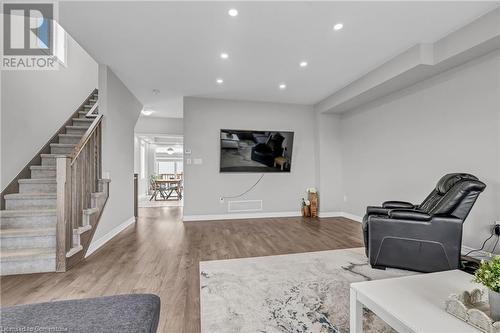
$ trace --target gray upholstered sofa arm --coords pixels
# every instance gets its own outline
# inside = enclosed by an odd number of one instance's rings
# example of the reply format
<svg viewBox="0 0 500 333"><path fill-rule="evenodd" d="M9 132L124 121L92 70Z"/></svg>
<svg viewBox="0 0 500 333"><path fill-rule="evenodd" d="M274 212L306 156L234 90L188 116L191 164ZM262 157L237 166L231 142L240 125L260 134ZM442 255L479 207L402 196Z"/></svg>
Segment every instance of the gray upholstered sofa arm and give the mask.
<svg viewBox="0 0 500 333"><path fill-rule="evenodd" d="M131 294L85 299L58 301L34 304L21 305L1 308L0 312L2 329L16 331L38 327L44 327L63 332L82 333L92 332L97 333L153 333L157 331L160 309L160 297L150 294Z"/></svg>

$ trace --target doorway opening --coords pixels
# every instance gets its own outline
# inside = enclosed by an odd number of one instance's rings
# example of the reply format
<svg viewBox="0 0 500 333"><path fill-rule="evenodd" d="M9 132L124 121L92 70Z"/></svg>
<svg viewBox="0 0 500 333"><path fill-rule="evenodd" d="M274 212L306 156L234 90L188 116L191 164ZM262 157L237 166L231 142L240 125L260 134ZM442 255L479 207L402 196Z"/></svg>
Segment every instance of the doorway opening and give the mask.
<svg viewBox="0 0 500 333"><path fill-rule="evenodd" d="M161 135L135 134L136 152L136 161L138 172L138 208L159 207L183 207L184 181L183 156L183 137L179 135Z"/></svg>

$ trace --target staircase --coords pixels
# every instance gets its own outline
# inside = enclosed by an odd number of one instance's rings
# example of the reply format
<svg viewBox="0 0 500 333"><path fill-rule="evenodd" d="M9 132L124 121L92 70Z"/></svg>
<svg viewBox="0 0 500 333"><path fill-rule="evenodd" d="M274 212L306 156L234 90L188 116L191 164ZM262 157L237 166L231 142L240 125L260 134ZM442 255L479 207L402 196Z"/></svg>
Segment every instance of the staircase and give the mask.
<svg viewBox="0 0 500 333"><path fill-rule="evenodd" d="M45 272L64 271L79 261L83 259L103 208L107 200L109 181L100 178L101 172L100 140L102 115L97 114L98 106L98 94L96 89L54 136L41 151L6 188L2 193L2 210L0 210L0 274L6 275Z"/></svg>

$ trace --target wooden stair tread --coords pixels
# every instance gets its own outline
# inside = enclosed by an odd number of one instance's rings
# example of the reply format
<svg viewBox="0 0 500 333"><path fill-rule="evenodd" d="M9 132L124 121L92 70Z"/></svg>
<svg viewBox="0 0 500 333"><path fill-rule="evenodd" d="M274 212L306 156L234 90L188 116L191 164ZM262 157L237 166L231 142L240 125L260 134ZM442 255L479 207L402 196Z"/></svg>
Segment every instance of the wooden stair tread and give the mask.
<svg viewBox="0 0 500 333"><path fill-rule="evenodd" d="M56 179L54 178L29 178L27 179L20 179L19 178L18 183L33 184L52 184L56 183Z"/></svg>
<svg viewBox="0 0 500 333"><path fill-rule="evenodd" d="M69 125L67 126L66 127L66 128L75 129L83 129L81 130L85 129L85 130L89 128L85 126L79 126Z"/></svg>
<svg viewBox="0 0 500 333"><path fill-rule="evenodd" d="M0 217L6 218L11 217L15 217L36 216L51 216L56 215L56 209L34 209L32 210L1 210L0 213Z"/></svg>
<svg viewBox="0 0 500 333"><path fill-rule="evenodd" d="M66 147L70 148L71 147L75 147L76 145L77 144L67 143L51 143L50 146L53 147Z"/></svg>
<svg viewBox="0 0 500 333"><path fill-rule="evenodd" d="M90 123L94 121L94 119L90 118L74 118L71 120L79 122L88 122Z"/></svg>
<svg viewBox="0 0 500 333"><path fill-rule="evenodd" d="M21 237L44 236L48 236L55 235L56 233L56 229L57 228L54 227L50 228L16 228L4 229L0 229L0 235L2 238L9 237Z"/></svg>
<svg viewBox="0 0 500 333"><path fill-rule="evenodd" d="M52 199L52 198L56 199L56 193L14 193L12 194L8 194L3 197L6 199L24 199L41 198Z"/></svg>
<svg viewBox="0 0 500 333"><path fill-rule="evenodd" d="M55 258L55 248L25 248L23 249L5 249L0 252L0 260L3 262L9 261L24 260L50 259Z"/></svg>
<svg viewBox="0 0 500 333"><path fill-rule="evenodd" d="M44 157L49 158L53 158L61 156L65 156L63 157L69 156L69 154L41 154L39 155L43 158Z"/></svg>
<svg viewBox="0 0 500 333"><path fill-rule="evenodd" d="M29 169L34 170L55 170L56 168L56 166L48 165L34 165L29 167L31 168Z"/></svg>

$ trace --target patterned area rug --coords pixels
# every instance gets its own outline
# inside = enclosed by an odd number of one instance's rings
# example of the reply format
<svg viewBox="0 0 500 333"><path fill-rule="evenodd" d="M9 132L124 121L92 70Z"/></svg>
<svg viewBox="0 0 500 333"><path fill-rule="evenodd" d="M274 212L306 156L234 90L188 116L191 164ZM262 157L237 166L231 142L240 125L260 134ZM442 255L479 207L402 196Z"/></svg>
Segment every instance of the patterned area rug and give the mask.
<svg viewBox="0 0 500 333"><path fill-rule="evenodd" d="M385 271L372 269L368 264L362 248L326 251L286 255L200 262L201 311L201 325L203 333L214 332L220 333L249 332L273 333L282 332L300 333L305 332L334 333L349 332L349 284L355 282L403 276L413 274L411 272L389 269ZM364 332L395 332L391 328L370 311L364 311Z"/></svg>

